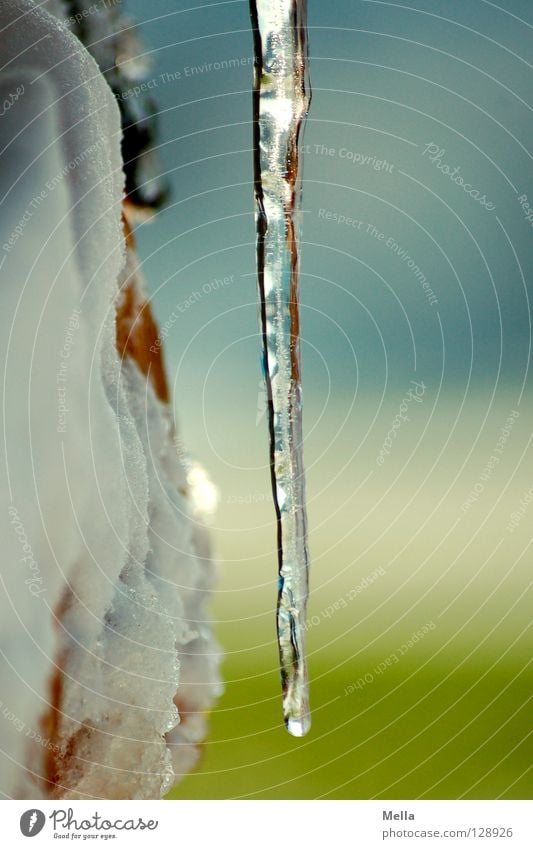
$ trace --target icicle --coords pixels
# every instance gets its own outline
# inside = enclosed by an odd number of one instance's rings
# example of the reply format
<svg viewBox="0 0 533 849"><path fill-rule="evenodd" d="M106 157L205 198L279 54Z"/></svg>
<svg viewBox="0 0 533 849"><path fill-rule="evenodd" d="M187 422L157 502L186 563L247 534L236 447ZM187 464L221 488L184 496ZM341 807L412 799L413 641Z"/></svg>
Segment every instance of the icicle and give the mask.
<svg viewBox="0 0 533 849"><path fill-rule="evenodd" d="M277 621L284 719L288 731L295 736L303 736L310 728L307 672L304 648L304 627L308 590L308 570L309 566L302 440L298 290L298 249L297 218L301 193L301 175L299 165L299 140L310 99L307 75L306 0L250 0L255 47L254 106L254 155L257 243L257 260L263 363L269 410L271 476L278 528L278 555L279 571Z"/></svg>

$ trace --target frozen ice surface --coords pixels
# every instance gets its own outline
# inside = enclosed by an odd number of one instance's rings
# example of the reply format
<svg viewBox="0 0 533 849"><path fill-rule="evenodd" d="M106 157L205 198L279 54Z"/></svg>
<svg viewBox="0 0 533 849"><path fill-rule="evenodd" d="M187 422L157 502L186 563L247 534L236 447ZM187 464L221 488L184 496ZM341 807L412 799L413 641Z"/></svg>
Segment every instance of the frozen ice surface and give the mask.
<svg viewBox="0 0 533 849"><path fill-rule="evenodd" d="M309 563L302 440L302 413L298 289L299 244L297 228L301 190L301 170L298 144L309 102L309 88L307 79L306 0L256 0L252 5L255 45L254 109L255 113L255 183L257 238L257 258L264 373L269 404L269 425L271 444L271 466L279 539L278 563L279 569L277 627L283 697L283 714L287 730L295 736L302 736L310 727L307 673L303 630L308 593Z"/></svg>

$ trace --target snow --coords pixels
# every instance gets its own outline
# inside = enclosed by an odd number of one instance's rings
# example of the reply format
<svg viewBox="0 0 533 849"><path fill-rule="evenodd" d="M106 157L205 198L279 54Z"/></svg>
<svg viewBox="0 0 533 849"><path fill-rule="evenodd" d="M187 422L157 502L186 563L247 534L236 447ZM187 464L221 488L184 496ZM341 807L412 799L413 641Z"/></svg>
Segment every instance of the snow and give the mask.
<svg viewBox="0 0 533 849"><path fill-rule="evenodd" d="M93 58L55 17L27 0L7 0L0 14L0 103L22 84L25 91L3 115L0 128L0 357L5 366L2 376L1 527L4 557L0 588L0 701L0 793L13 798L61 797L158 798L194 760L194 746L205 729L197 712L206 709L218 693L218 648L212 636L205 605L214 570L204 527L192 516L188 499L176 489L186 474L172 448L172 418L132 361L120 363L115 347L115 307L125 262L121 215L123 184L120 153L120 117L116 103ZM54 677L59 672L61 703L56 723L50 709ZM52 763L60 772L60 787L42 781ZM174 700L192 714L179 726Z"/></svg>

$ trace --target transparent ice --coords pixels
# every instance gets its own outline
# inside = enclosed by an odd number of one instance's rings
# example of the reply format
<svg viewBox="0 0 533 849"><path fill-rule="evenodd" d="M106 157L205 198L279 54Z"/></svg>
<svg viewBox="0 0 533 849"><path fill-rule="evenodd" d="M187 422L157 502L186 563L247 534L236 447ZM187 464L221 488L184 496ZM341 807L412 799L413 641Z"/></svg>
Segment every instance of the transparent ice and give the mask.
<svg viewBox="0 0 533 849"><path fill-rule="evenodd" d="M279 570L277 623L284 719L288 731L295 736L303 736L310 728L307 672L304 645L304 625L308 592L309 564L302 441L302 415L298 292L299 258L298 218L301 193L301 172L299 158L299 141L310 100L310 92L307 75L306 0L250 0L255 47L254 112L255 188L257 236L257 260L263 367L268 399L271 474L278 529L278 556Z"/></svg>

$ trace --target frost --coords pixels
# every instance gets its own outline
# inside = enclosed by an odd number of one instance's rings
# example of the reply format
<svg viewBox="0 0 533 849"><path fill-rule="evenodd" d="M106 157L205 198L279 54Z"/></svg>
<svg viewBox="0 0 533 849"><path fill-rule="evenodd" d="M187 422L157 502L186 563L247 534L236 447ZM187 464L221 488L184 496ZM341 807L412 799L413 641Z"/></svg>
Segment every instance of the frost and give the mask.
<svg viewBox="0 0 533 849"><path fill-rule="evenodd" d="M132 360L120 360L116 350L115 309L126 270L121 216L123 189L118 107L94 60L76 38L51 14L25 0L1 4L0 91L3 97L22 83L25 92L2 117L0 145L0 353L4 368L2 392L3 401L0 514L4 566L1 585L0 670L3 685L0 709L0 791L11 798L62 797L159 798L193 759L203 712L218 692L218 648L212 636L205 604L214 571L205 529L192 515L188 497L177 489L186 478L172 445L171 415Z"/></svg>

